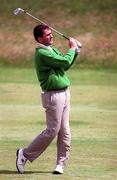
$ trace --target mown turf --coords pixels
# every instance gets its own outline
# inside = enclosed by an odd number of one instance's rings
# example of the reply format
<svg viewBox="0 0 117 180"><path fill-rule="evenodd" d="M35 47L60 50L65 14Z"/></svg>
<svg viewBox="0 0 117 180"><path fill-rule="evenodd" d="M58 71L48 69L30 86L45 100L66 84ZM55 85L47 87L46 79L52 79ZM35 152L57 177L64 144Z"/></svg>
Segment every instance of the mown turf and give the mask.
<svg viewBox="0 0 117 180"><path fill-rule="evenodd" d="M113 70L100 70L72 69L69 73L71 80L71 108L70 121L72 136L71 154L68 166L65 169L64 175L60 176L52 175L56 160L56 141L55 139L51 145L44 153L44 154L31 164L27 162L26 168L26 172L23 176L18 174L15 167L15 153L17 148L27 146L35 136L45 128L45 116L44 111L41 105L40 94L40 90L34 69L28 69L7 67L2 67L0 70L1 74L0 79L0 155L0 180L18 179L21 178L26 180L31 179L52 180L56 179L81 180L87 180L92 179L97 180L101 179L108 180L115 180L117 176L116 169L116 151L117 145L116 136L117 128L116 130L117 112L117 99L116 95L117 89L117 73Z"/></svg>

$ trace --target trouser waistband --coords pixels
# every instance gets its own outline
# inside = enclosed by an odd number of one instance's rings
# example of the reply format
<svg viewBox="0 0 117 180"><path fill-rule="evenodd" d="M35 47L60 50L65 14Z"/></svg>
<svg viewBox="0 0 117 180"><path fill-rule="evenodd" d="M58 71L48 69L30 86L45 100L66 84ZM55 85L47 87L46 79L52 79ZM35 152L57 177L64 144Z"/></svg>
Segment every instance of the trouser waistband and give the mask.
<svg viewBox="0 0 117 180"><path fill-rule="evenodd" d="M62 92L68 89L68 87L64 87L66 88L56 89L45 91L43 89L43 92Z"/></svg>

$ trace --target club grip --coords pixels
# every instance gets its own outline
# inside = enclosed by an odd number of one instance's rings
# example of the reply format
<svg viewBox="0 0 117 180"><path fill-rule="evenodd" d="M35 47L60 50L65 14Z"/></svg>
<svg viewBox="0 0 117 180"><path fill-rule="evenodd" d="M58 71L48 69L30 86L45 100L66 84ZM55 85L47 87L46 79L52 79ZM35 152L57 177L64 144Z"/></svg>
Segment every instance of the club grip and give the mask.
<svg viewBox="0 0 117 180"><path fill-rule="evenodd" d="M69 40L69 38L63 34L62 36L66 39Z"/></svg>
<svg viewBox="0 0 117 180"><path fill-rule="evenodd" d="M77 40L76 41L78 48L82 48L82 44ZM66 39L69 40L69 38L63 34L62 36Z"/></svg>

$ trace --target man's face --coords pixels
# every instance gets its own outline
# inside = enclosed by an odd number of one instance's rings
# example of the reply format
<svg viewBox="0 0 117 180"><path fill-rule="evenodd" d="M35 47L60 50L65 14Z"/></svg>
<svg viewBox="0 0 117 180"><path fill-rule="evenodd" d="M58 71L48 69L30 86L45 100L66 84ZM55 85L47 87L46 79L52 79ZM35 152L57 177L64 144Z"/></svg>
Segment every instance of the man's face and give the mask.
<svg viewBox="0 0 117 180"><path fill-rule="evenodd" d="M53 36L51 30L52 29L45 29L43 35L43 37L40 37L39 40L40 43L46 45L46 46L51 45L52 45L53 41Z"/></svg>

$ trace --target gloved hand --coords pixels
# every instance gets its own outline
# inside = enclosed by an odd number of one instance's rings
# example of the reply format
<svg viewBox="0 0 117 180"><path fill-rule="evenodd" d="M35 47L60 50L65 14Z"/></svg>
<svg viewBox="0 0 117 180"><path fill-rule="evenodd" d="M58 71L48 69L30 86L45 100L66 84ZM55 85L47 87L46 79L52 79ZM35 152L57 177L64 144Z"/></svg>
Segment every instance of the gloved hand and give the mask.
<svg viewBox="0 0 117 180"><path fill-rule="evenodd" d="M82 49L82 44L77 40L76 39L77 48L76 49L76 53L80 53L81 47Z"/></svg>
<svg viewBox="0 0 117 180"><path fill-rule="evenodd" d="M78 48L82 48L82 44L77 40L76 41Z"/></svg>

